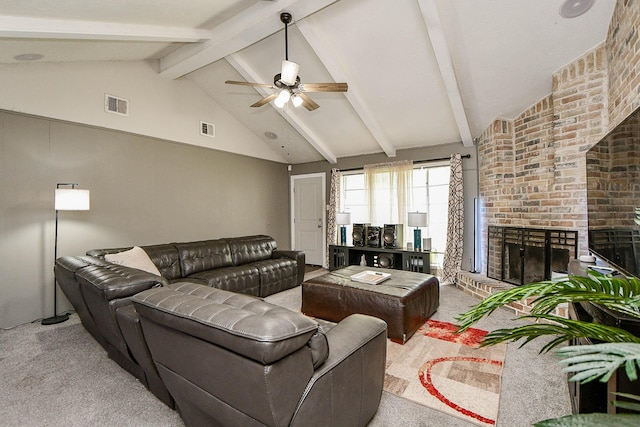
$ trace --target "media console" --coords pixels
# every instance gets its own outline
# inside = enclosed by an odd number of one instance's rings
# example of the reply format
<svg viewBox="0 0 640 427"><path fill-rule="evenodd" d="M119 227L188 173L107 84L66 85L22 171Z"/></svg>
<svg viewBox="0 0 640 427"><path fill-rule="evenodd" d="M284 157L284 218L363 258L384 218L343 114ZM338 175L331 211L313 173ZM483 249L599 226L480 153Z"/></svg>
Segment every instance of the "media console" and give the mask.
<svg viewBox="0 0 640 427"><path fill-rule="evenodd" d="M374 247L356 246L329 245L329 269L331 271L351 265L360 265L363 256L365 257L366 265L370 267L388 268L423 273L430 274L430 251L420 251L406 250L401 248L395 249Z"/></svg>

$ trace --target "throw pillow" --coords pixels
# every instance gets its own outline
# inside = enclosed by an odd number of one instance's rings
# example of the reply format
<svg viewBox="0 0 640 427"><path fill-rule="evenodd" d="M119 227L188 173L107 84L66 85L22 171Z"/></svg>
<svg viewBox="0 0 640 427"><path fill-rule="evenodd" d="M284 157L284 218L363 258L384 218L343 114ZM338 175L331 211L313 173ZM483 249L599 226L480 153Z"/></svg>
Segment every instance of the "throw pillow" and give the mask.
<svg viewBox="0 0 640 427"><path fill-rule="evenodd" d="M132 249L117 253L105 255L105 260L112 263L138 269L160 276L162 274L151 260L146 252L141 247L135 246Z"/></svg>

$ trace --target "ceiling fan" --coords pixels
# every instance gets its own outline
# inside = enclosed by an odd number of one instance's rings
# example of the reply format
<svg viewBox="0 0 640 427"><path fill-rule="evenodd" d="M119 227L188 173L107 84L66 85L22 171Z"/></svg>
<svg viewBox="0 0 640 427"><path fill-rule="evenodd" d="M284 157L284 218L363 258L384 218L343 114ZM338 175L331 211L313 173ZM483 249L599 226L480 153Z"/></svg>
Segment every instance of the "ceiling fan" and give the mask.
<svg viewBox="0 0 640 427"><path fill-rule="evenodd" d="M282 62L282 67L281 72L275 75L273 84L244 82L227 80L225 84L231 84L247 86L260 87L272 89L281 89L278 93L270 94L250 106L253 107L259 107L267 104L272 101L279 108L283 108L286 103L290 100L295 107L302 105L309 111L319 108L319 105L310 98L306 93L315 92L345 92L349 89L347 83L302 83L298 74L299 64L288 60L288 25L292 20L292 14L283 11L280 15L280 19L285 25L285 58Z"/></svg>

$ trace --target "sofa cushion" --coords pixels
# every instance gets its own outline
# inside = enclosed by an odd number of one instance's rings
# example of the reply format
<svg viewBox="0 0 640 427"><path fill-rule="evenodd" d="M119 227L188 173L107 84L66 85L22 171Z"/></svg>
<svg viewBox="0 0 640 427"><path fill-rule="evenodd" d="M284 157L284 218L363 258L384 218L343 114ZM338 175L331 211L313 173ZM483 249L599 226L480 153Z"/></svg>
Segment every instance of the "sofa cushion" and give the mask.
<svg viewBox="0 0 640 427"><path fill-rule="evenodd" d="M193 274L208 270L230 266L232 265L232 259L228 243L223 240L209 240L205 241L184 243L178 243L175 245L179 253L182 272L183 277L187 277Z"/></svg>
<svg viewBox="0 0 640 427"><path fill-rule="evenodd" d="M134 304L142 317L161 324L171 324L173 328L215 344L264 364L270 364L292 353L306 345L311 337L318 329L318 324L310 318L282 307L273 305L253 297L190 283L174 283L167 287L152 289L139 293L133 297Z"/></svg>
<svg viewBox="0 0 640 427"><path fill-rule="evenodd" d="M258 269L260 276L260 296L263 297L288 289L295 287L297 283L298 270L296 261L288 258L279 258L275 259L269 259L255 262L250 264Z"/></svg>
<svg viewBox="0 0 640 427"><path fill-rule="evenodd" d="M112 263L142 270L155 275L161 276L160 272L144 250L138 246L134 246L132 249L117 253L105 255L105 260Z"/></svg>
<svg viewBox="0 0 640 427"><path fill-rule="evenodd" d="M229 238L225 239L229 245L234 266L235 265L240 265L254 262L271 258L273 252L276 248L276 243L274 239L269 236L261 235L250 236L235 238Z"/></svg>
<svg viewBox="0 0 640 427"><path fill-rule="evenodd" d="M244 265L240 266L233 266L200 272L192 275L186 279L197 279L204 282L208 286L220 289L257 296L260 296L260 277L258 269L252 265Z"/></svg>
<svg viewBox="0 0 640 427"><path fill-rule="evenodd" d="M162 276L169 280L173 280L181 278L182 274L179 254L175 244L159 244L157 245L141 246L149 256L160 272Z"/></svg>
<svg viewBox="0 0 640 427"><path fill-rule="evenodd" d="M103 265L91 265L77 271L76 275L81 287L91 288L95 288L96 292L100 294L103 301L104 302L120 298L127 298L141 291L154 287L160 286L166 281L159 276L137 269L133 269L128 267L110 263Z"/></svg>

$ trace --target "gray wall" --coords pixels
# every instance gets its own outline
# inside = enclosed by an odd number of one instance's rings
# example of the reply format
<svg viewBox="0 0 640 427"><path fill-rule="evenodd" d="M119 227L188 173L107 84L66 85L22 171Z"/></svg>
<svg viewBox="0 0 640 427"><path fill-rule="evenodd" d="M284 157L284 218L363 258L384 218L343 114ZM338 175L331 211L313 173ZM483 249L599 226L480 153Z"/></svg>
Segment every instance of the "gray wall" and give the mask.
<svg viewBox="0 0 640 427"><path fill-rule="evenodd" d="M372 164L404 160L411 160L416 161L444 158L449 158L453 153L470 154L471 158L463 160L464 197L465 203L464 250L462 264L462 269L471 271L475 269L473 264L474 254L474 199L478 197L478 172L476 147L464 147L461 142L442 145L397 151L396 157L390 159L384 153L338 159L338 164L332 165L325 161L302 164L292 166L291 175L298 175L311 173L326 172L329 182L332 168L342 169L361 168L367 164ZM329 199L330 183L327 181L327 202Z"/></svg>
<svg viewBox="0 0 640 427"><path fill-rule="evenodd" d="M54 190L57 182L74 182L91 191L91 210L87 212L60 212L58 255L82 255L87 249L197 240L254 234L268 234L276 239L280 248L287 249L290 244L289 211L289 174L284 164L119 132L0 111L0 209L0 327L9 327L53 314ZM58 301L59 312L70 308L68 301L62 296Z"/></svg>

